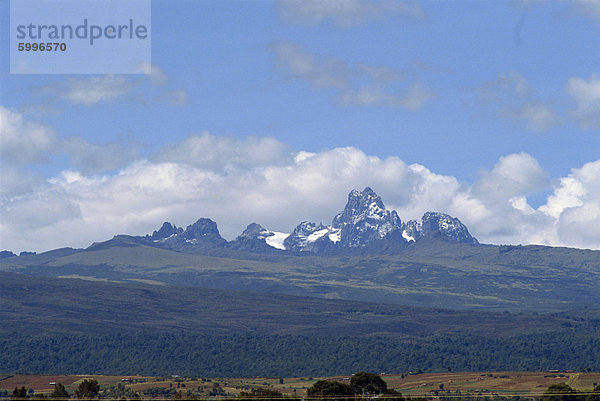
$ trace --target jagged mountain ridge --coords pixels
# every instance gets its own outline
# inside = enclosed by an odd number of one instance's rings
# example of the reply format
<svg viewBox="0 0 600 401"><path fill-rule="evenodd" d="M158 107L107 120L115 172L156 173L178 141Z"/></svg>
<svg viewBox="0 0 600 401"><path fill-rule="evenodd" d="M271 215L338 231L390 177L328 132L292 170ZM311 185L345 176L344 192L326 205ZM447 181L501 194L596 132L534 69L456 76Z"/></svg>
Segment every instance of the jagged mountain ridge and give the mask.
<svg viewBox="0 0 600 401"><path fill-rule="evenodd" d="M305 221L300 223L290 234L270 231L256 223L251 223L240 236L229 242L221 237L215 222L207 218L200 219L185 229L166 222L150 235L137 238L151 245L182 252L196 253L210 250L226 248L237 250L262 253L289 251L295 253L310 253L321 254L351 248L362 248L373 247L379 249L388 245L397 248L402 248L422 239L435 237L459 243L478 244L477 240L471 236L466 226L458 219L443 213L435 212L426 212L420 221L413 220L403 223L396 211L386 209L381 198L371 188L367 187L362 191L353 190L349 193L346 207L332 219L331 226Z"/></svg>
<svg viewBox="0 0 600 401"><path fill-rule="evenodd" d="M184 252L194 253L199 251L203 251L227 247L228 243L219 233L216 223L210 219L206 218L201 218L194 223L190 225L184 230L168 222L163 223L160 229L155 231L150 235L138 238L155 245L168 249Z"/></svg>

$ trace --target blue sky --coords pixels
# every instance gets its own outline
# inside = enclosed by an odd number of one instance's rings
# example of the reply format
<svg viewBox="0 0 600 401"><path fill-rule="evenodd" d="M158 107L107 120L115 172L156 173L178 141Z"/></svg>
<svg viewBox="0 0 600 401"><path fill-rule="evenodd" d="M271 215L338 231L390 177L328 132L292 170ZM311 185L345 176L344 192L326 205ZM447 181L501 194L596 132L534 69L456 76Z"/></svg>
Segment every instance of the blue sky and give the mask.
<svg viewBox="0 0 600 401"><path fill-rule="evenodd" d="M255 220L270 229L289 232L299 220L329 220L343 205L348 191L370 184L405 221L431 209L457 215L482 242L533 243L600 248L600 109L600 1L365 1L361 0L305 1L152 1L152 6L152 58L149 75L9 75L7 24L2 24L0 91L3 178L1 200L0 247L15 250L42 250L60 246L84 246L122 232L140 235L157 227L166 219L183 226L205 216L215 219L224 235L230 239ZM9 20L9 3L0 0L1 20ZM152 181L153 174L165 179Z"/></svg>

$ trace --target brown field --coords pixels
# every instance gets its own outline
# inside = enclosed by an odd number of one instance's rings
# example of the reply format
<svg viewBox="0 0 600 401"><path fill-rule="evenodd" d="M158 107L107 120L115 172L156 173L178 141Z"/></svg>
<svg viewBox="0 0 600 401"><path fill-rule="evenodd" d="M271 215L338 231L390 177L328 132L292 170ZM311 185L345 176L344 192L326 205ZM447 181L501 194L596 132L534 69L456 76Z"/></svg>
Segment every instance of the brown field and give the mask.
<svg viewBox="0 0 600 401"><path fill-rule="evenodd" d="M444 390L454 392L459 391L464 394L539 396L552 384L565 382L577 390L588 390L600 383L600 373L582 373L514 372L493 372L449 373L429 373L403 376L382 374L389 387L400 391L406 396L435 396L435 391ZM236 396L242 391L247 391L257 387L265 387L276 390L288 395L305 396L307 388L320 378L284 378L282 384L279 378L223 378L201 379L168 377L78 375L16 375L12 376L0 376L0 390L13 390L16 386L21 387L32 388L38 393L50 393L54 386L50 382L63 383L71 394L83 379L90 378L96 379L103 389L123 383L126 387L143 395L145 390L158 387L166 389L172 388L183 393L190 392L206 398L216 388L222 389L227 396ZM324 378L348 382L351 375ZM122 379L132 380L122 383Z"/></svg>
<svg viewBox="0 0 600 401"><path fill-rule="evenodd" d="M37 392L43 393L46 392L52 392L55 387L49 383L62 383L66 388L70 392L74 391L82 380L87 379L96 379L101 386L105 386L115 384L121 381L124 376L89 375L34 375L19 374L11 376L5 375L0 377L0 390L12 390L16 387L21 387L32 388ZM134 378L143 378L139 376L127 376Z"/></svg>
<svg viewBox="0 0 600 401"><path fill-rule="evenodd" d="M540 395L551 385L556 383L565 382L577 390L591 390L596 384L600 383L600 373L559 373L537 372L505 372L483 373L450 373L409 375L404 378L398 375L382 375L390 387L398 390L407 395L422 395L427 394L434 390L439 390L442 384L444 390L478 393L485 393L503 395L513 395L530 396Z"/></svg>

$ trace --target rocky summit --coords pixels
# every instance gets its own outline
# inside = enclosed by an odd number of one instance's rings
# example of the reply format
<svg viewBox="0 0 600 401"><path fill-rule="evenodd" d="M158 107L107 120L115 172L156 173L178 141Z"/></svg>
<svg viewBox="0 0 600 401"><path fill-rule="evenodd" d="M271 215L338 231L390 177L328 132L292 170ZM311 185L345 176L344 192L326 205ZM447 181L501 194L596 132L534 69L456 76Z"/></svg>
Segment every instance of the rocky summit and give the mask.
<svg viewBox="0 0 600 401"><path fill-rule="evenodd" d="M349 193L347 203L344 209L333 218L331 225L326 226L309 222L303 222L295 228L291 234L284 241L285 249L291 251L320 253L348 248L366 248L383 249L379 245L385 242L398 248L425 238L436 238L463 243L478 244L477 240L471 236L466 227L457 218L438 212L426 212L421 221L413 220L403 223L395 210L387 210L382 200L371 188L367 187L362 191L353 190Z"/></svg>
<svg viewBox="0 0 600 401"><path fill-rule="evenodd" d="M353 249L371 250L375 252L381 252L387 249L401 249L426 238L436 238L457 243L478 244L477 240L471 236L466 226L458 219L443 213L435 212L426 212L420 221L416 220L402 222L396 211L387 209L382 200L371 188L367 187L363 191L353 190L349 193L347 202L343 210L334 216L330 225L306 221L302 222L290 233L284 233L271 231L256 223L252 223L233 241L228 242L220 236L216 222L207 218L201 218L184 230L168 222L163 223L162 227L146 237L136 237L148 244L181 252L198 253L218 249L227 249L257 253L273 253L280 252L324 254L333 252L338 253Z"/></svg>
<svg viewBox="0 0 600 401"><path fill-rule="evenodd" d="M402 223L396 212L387 210L384 205L380 197L370 188L366 187L362 192L355 190L351 191L348 197L348 201L343 211L334 217L332 223L332 227L340 230L340 240L339 245L342 247L361 247L373 241L384 239L391 233L395 231L400 232L402 229Z"/></svg>
<svg viewBox="0 0 600 401"><path fill-rule="evenodd" d="M458 219L443 213L435 212L426 212L420 222L413 220L407 223L403 231L403 237L415 241L421 238L434 237L440 237L457 242L477 244L478 242L475 238L471 236L466 226Z"/></svg>
<svg viewBox="0 0 600 401"><path fill-rule="evenodd" d="M144 237L136 237L140 240L151 245L181 252L196 253L227 247L228 243L225 239L221 237L215 222L207 218L200 218L195 223L190 225L184 230L168 222L163 223L160 229Z"/></svg>
<svg viewBox="0 0 600 401"><path fill-rule="evenodd" d="M272 242L279 233L270 232L257 223L252 223L234 240L228 243L228 247L235 250L265 253L266 252L272 252L283 249Z"/></svg>

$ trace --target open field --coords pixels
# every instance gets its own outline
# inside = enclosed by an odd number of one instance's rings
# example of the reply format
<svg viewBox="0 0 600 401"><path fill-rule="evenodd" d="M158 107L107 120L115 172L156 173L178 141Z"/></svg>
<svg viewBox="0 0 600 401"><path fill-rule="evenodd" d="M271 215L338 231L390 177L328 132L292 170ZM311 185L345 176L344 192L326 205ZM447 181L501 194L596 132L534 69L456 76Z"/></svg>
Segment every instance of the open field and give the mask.
<svg viewBox="0 0 600 401"><path fill-rule="evenodd" d="M120 382L123 376L91 375L34 375L19 374L15 375L0 375L0 386L0 390L12 390L16 387L24 386L28 389L33 388L36 393L50 393L54 389L54 385L49 383L62 383L69 392L74 391L82 380L87 379L96 379L101 386L109 386ZM141 380L150 378L138 376L129 377Z"/></svg>
<svg viewBox="0 0 600 401"><path fill-rule="evenodd" d="M204 378L125 376L79 375L0 375L0 390L11 390L18 386L34 389L36 393L49 393L53 388L52 382L63 383L71 394L83 379L92 378L98 381L102 390L113 389L119 385L141 395L145 398L165 398L178 392L194 394L205 398L236 397L240 392L262 387L279 391L286 395L302 397L306 395L306 389L319 379L349 381L350 376L290 378ZM466 373L448 372L444 373L393 375L381 374L389 387L400 391L405 395L413 397L422 396L434 397L454 393L510 396L514 395L535 397L541 395L550 385L563 382L580 391L593 389L600 381L600 373L563 372L559 373L539 372L470 372Z"/></svg>
<svg viewBox="0 0 600 401"><path fill-rule="evenodd" d="M442 384L444 390L453 392L507 395L533 396L542 394L550 385L563 382L578 390L592 389L600 380L600 373L566 373L528 372L458 373L449 372L447 373L431 374L409 375L403 378L397 375L383 375L389 386L400 391L404 394L413 396L420 395L430 395L432 391L439 390Z"/></svg>
<svg viewBox="0 0 600 401"><path fill-rule="evenodd" d="M115 283L66 278L39 277L0 271L0 306L0 318L5 324L0 327L0 332L10 333L17 327L19 332L36 335L41 331L47 332L87 334L112 333L117 330L148 330L154 332L158 330L182 329L199 334L223 335L238 332L242 329L254 333L290 335L335 335L351 333L357 336L384 335L399 338L420 338L434 333L496 335L503 336L552 331L562 327L574 327L582 323L567 316L440 309L340 300L206 288L149 285L140 283Z"/></svg>

